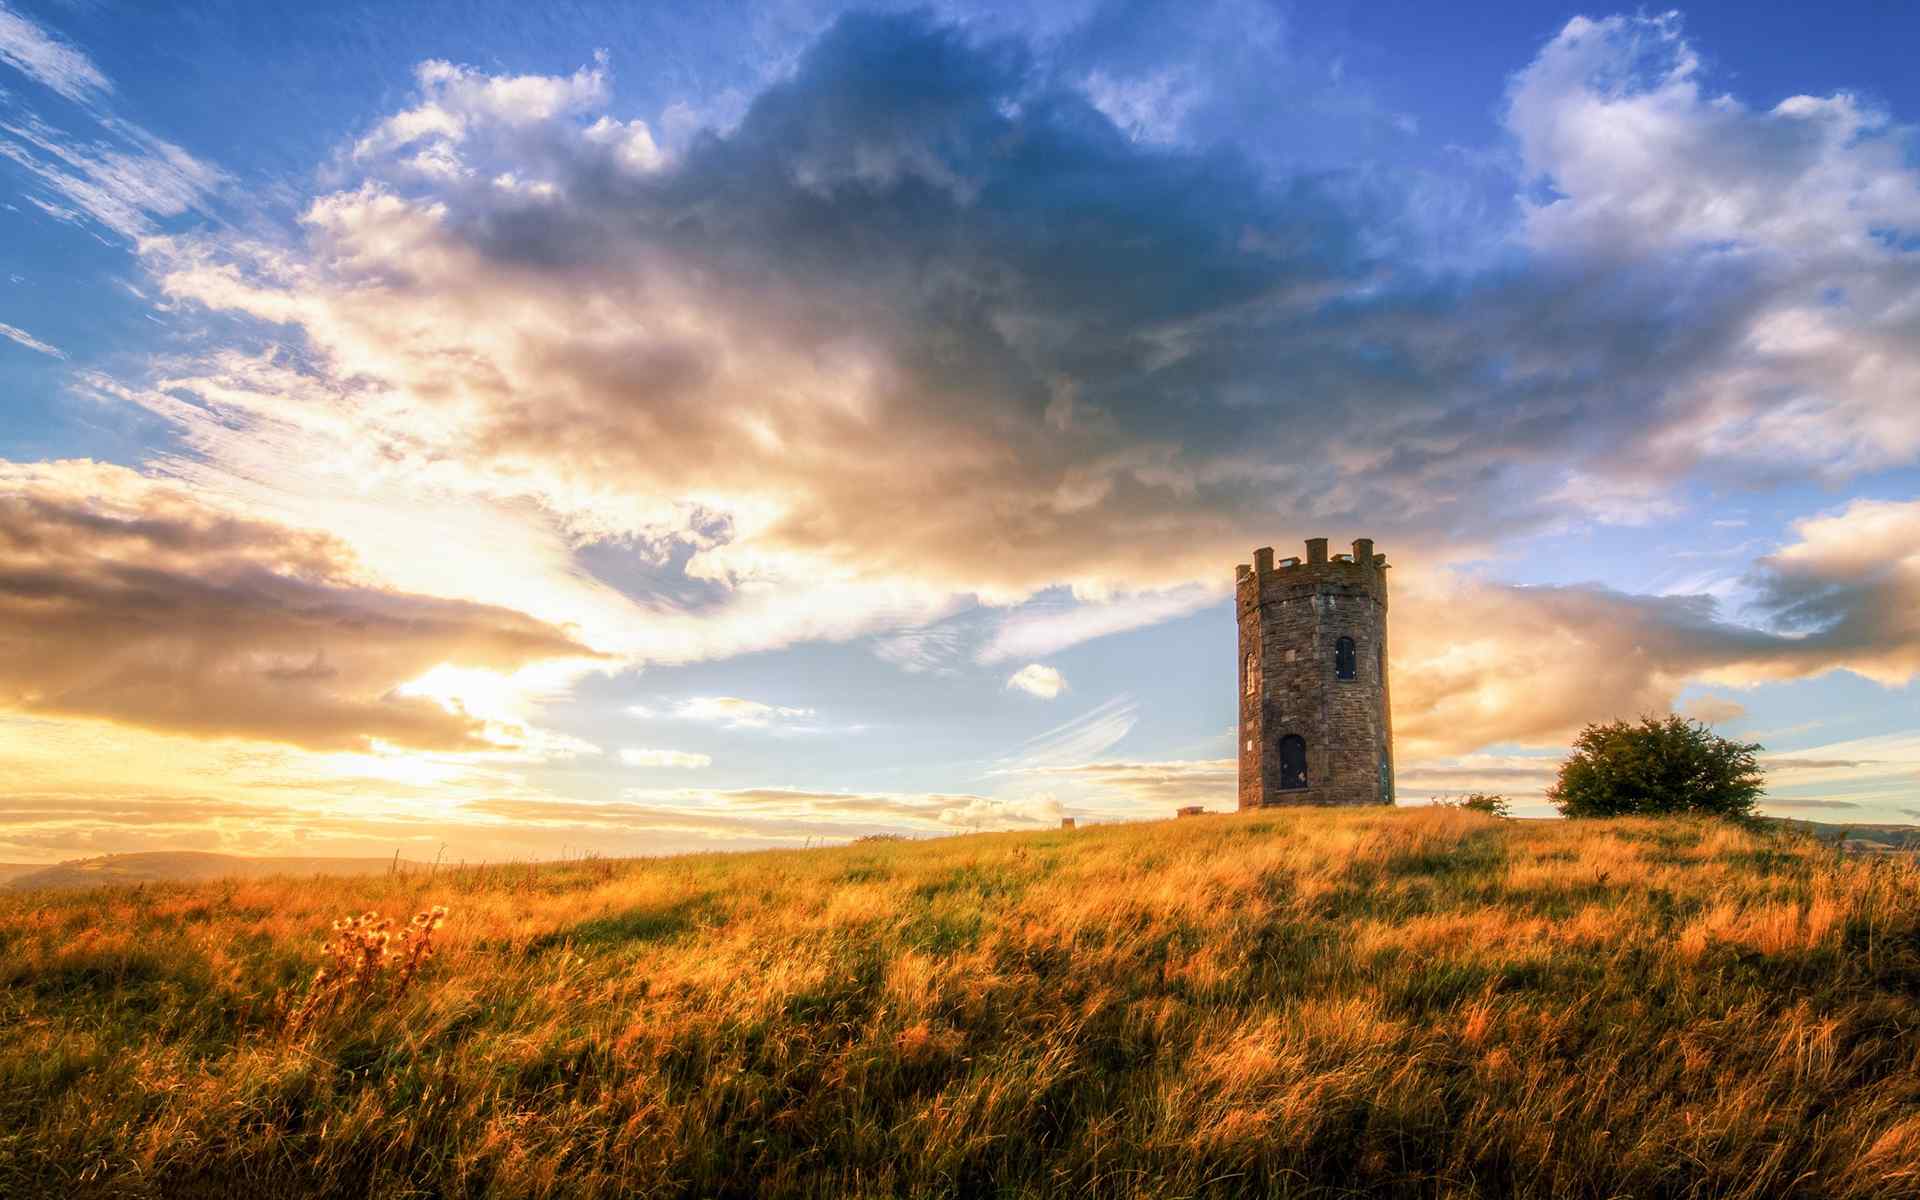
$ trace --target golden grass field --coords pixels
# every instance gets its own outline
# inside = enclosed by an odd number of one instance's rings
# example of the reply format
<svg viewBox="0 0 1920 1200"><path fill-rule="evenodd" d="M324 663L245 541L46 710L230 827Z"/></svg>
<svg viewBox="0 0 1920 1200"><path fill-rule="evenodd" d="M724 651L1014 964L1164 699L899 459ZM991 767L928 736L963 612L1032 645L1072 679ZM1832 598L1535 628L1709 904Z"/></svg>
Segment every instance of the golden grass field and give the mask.
<svg viewBox="0 0 1920 1200"><path fill-rule="evenodd" d="M793 851L328 879L276 880L0 896L0 1196L1221 1196L1912 1197L1920 1194L1920 867L1908 856L1849 857L1804 837L1691 821L1513 822L1443 809L1272 812L1147 824ZM396 1002L386 989L290 1028L335 918L369 909L401 918L438 903L451 909L434 956Z"/></svg>

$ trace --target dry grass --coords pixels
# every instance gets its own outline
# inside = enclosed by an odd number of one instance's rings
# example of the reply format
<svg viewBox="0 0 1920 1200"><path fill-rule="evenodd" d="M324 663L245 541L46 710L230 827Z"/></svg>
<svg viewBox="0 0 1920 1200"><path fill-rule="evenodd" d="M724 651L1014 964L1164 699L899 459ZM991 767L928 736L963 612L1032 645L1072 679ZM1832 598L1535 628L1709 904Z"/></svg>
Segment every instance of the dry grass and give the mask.
<svg viewBox="0 0 1920 1200"><path fill-rule="evenodd" d="M1468 812L1279 812L1053 833L383 879L276 880L0 900L0 1196L976 1195L1909 1196L1920 1194L1920 871L1911 860L1847 857L1807 840L1682 821L1504 823ZM317 947L341 911L418 911L439 903L453 912L412 988L289 1031L281 996L310 986Z"/></svg>

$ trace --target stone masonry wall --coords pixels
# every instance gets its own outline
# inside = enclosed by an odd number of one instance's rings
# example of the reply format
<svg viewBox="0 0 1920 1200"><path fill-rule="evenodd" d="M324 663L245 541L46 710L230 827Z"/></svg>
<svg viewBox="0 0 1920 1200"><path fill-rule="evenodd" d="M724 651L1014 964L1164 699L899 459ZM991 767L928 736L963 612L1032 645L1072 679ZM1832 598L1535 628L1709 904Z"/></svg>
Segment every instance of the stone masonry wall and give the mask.
<svg viewBox="0 0 1920 1200"><path fill-rule="evenodd" d="M1356 541L1353 555L1328 559L1326 539L1312 539L1306 558L1274 563L1271 549L1256 551L1254 564L1241 566L1237 589L1239 632L1239 807L1277 804L1365 805L1392 802L1390 705L1385 676L1387 599L1384 556L1373 553L1371 540ZM1280 742L1292 733L1306 742L1306 788L1281 788ZM1355 679L1337 679L1335 656L1337 640L1344 635L1355 639Z"/></svg>

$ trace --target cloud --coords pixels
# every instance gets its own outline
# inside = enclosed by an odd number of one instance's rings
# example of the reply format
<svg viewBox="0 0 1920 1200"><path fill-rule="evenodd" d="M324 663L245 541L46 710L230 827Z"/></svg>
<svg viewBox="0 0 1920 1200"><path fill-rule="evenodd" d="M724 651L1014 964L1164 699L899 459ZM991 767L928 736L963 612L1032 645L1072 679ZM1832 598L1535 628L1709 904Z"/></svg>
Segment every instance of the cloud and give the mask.
<svg viewBox="0 0 1920 1200"><path fill-rule="evenodd" d="M1237 803L1237 760L1221 759L1138 762L1096 762L1026 768L1023 773L1044 777L1057 783L1090 790L1094 800L1116 801L1137 810L1163 810L1197 804L1216 809L1232 809Z"/></svg>
<svg viewBox="0 0 1920 1200"><path fill-rule="evenodd" d="M1161 591L1087 599L1064 604L1040 599L1015 611L999 622L990 641L979 651L978 660L987 664L1024 656L1050 654L1093 639L1158 624L1185 615L1228 598L1227 586L1192 585Z"/></svg>
<svg viewBox="0 0 1920 1200"><path fill-rule="evenodd" d="M67 354L60 349L36 338L24 331L11 325L0 323L0 336L11 340L29 349L60 359L67 359Z"/></svg>
<svg viewBox="0 0 1920 1200"><path fill-rule="evenodd" d="M958 672L954 665L961 657L965 633L952 625L938 625L898 633L876 639L872 644L873 653L884 661L890 662L909 674L931 673L952 675Z"/></svg>
<svg viewBox="0 0 1920 1200"><path fill-rule="evenodd" d="M18 164L45 192L27 197L50 217L78 225L91 221L132 243L156 232L159 219L210 211L213 196L229 179L225 172L133 124L102 116L98 136L82 140L24 110L0 120L0 154Z"/></svg>
<svg viewBox="0 0 1920 1200"><path fill-rule="evenodd" d="M533 756L519 747L425 752L383 744L369 750L308 750L292 744L236 738L204 739L107 721L36 717L0 712L0 777L7 781L8 803L0 803L0 860L38 860L189 844L239 854L338 854L391 856L398 845L411 857L433 858L443 842L458 856L504 858L560 849L495 823L456 820L460 804L480 799L552 799L524 778Z"/></svg>
<svg viewBox="0 0 1920 1200"><path fill-rule="evenodd" d="M660 712L643 705L630 706L629 711L632 715L648 718L659 716L718 724L730 728L763 729L778 725L791 727L809 722L815 714L812 708L774 705L738 697L712 696L686 698Z"/></svg>
<svg viewBox="0 0 1920 1200"><path fill-rule="evenodd" d="M627 748L620 751L620 760L630 766L693 769L705 768L712 764L712 758L708 754L649 748Z"/></svg>
<svg viewBox="0 0 1920 1200"><path fill-rule="evenodd" d="M231 177L177 145L113 114L108 103L115 87L87 55L0 2L0 59L78 106L77 119L90 129L79 135L41 118L33 109L10 95L6 115L0 118L0 156L15 163L41 191L25 193L29 203L55 221L83 226L90 222L132 242L156 231L159 219L209 212L212 197Z"/></svg>
<svg viewBox="0 0 1920 1200"><path fill-rule="evenodd" d="M1681 715L1712 725L1727 724L1741 719L1749 714L1746 706L1728 697L1708 694L1695 697L1682 704L1678 710Z"/></svg>
<svg viewBox="0 0 1920 1200"><path fill-rule="evenodd" d="M861 793L788 788L628 790L622 802L480 801L466 808L513 820L636 829L671 829L720 837L787 840L806 838L846 838L904 828L932 831L1028 828L1057 824L1063 810L1051 796L1005 799L962 793Z"/></svg>
<svg viewBox="0 0 1920 1200"><path fill-rule="evenodd" d="M151 245L149 261L170 297L298 327L329 378L377 381L328 413L367 439L460 466L475 487L529 490L563 511L659 537L686 536L676 504L728 514L725 538L698 540L688 573L719 582L903 579L1006 601L1064 580L1092 595L1220 575L1222 560L1295 497L1326 496L1340 457L1291 464L1245 453L1292 416L1311 414L1313 440L1338 444L1342 407L1321 397L1275 405L1252 394L1275 320L1304 336L1315 307L1370 279L1352 223L1308 181L1274 193L1233 157L1140 150L1069 90L1017 104L1030 80L1018 45L978 43L923 18L847 18L809 53L796 77L765 92L729 136L701 140L660 170L627 170L572 116L521 127L515 157L473 162L473 179L427 180L367 144L361 184L317 199L304 215L305 247L274 254L229 238ZM1190 446L1160 424L1168 394L1206 414ZM538 160L544 192L495 185ZM467 129L466 100L434 93L433 104L456 118ZM1104 213L1097 232L1065 214L1089 206Z"/></svg>
<svg viewBox="0 0 1920 1200"><path fill-rule="evenodd" d="M1140 705L1130 696L1122 693L1080 715L1029 739L1011 756L1003 761L999 769L1005 772L1017 772L1045 766L1084 762L1102 753L1123 739L1139 720Z"/></svg>
<svg viewBox="0 0 1920 1200"><path fill-rule="evenodd" d="M1814 676L1842 668L1890 686L1905 686L1920 670L1920 502L1856 501L1836 513L1795 523L1795 541L1757 562L1747 581L1755 625L1736 623L1713 596L1637 596L1598 586L1512 587L1462 579L1428 578L1396 594L1390 659L1396 737L1404 755L1415 758L1459 753L1499 742L1560 746L1585 723L1669 711L1686 684L1702 682L1736 686Z"/></svg>
<svg viewBox="0 0 1920 1200"><path fill-rule="evenodd" d="M1041 46L976 37L924 15L842 18L725 133L697 139L670 160L628 153L597 65L563 77L497 76L429 62L416 101L360 141L356 183L311 202L298 245L270 250L226 236L151 244L147 260L172 298L293 327L325 379L362 381L314 414L485 493L533 495L571 521L689 545L688 575L721 587L901 584L1009 603L1066 583L1092 606L1011 620L987 655L1030 659L1082 638L1187 612L1220 595L1223 564L1310 521L1348 523L1438 558L1472 552L1495 511L1509 533L1544 528L1571 512L1634 520L1669 509L1677 482L1693 471L1775 470L1788 461L1840 473L1911 459L1920 439L1904 411L1920 358L1909 322L1917 267L1872 231L1905 223L1916 173L1897 154L1900 134L1842 98L1751 113L1704 93L1671 24L1571 23L1514 82L1506 111L1528 176L1555 191L1523 214L1517 260L1442 279L1408 256L1424 216L1347 178L1267 175L1236 153L1140 145L1087 100L1083 74L1055 79ZM1613 236L1629 195L1659 191L1675 217L1656 246ZM209 387L200 398L223 419L260 420L271 395L235 403ZM1654 131L1626 164L1601 131L1638 120ZM410 164L436 141L458 150L460 174L442 178ZM1809 208L1740 202L1716 213L1699 197L1802 196Z"/></svg>
<svg viewBox="0 0 1920 1200"><path fill-rule="evenodd" d="M415 68L420 103L385 119L353 146L356 158L367 158L404 150L415 152L406 162L430 175L457 175L465 171L457 149L470 135L538 126L608 100L608 85L603 68L583 68L569 76L490 76L476 69L431 59ZM658 158L644 124L618 127L604 120L587 130L589 140L618 145L623 155L649 160L640 164L649 166ZM636 142L644 144L646 151L637 153Z"/></svg>
<svg viewBox="0 0 1920 1200"><path fill-rule="evenodd" d="M112 84L85 53L21 15L7 4L0 3L0 60L66 98L76 102L86 102L113 91Z"/></svg>
<svg viewBox="0 0 1920 1200"><path fill-rule="evenodd" d="M590 659L596 653L558 628L502 608L389 591L358 575L349 551L334 539L223 511L178 488L118 467L73 461L41 464L0 463L0 676L0 705L25 713L97 718L200 737L247 737L325 749L368 748L375 740L416 747L477 750L511 741L519 731L491 727L481 715L405 693L405 685L443 664L507 673L542 661Z"/></svg>
<svg viewBox="0 0 1920 1200"><path fill-rule="evenodd" d="M1525 202L1522 237L1543 259L1605 270L1588 281L1625 301L1636 277L1659 285L1675 318L1695 332L1650 358L1660 375L1616 378L1622 391L1665 379L1643 450L1663 475L1690 460L1809 466L1837 475L1910 461L1920 448L1920 428L1910 418L1910 398L1920 375L1913 296L1920 281L1920 259L1887 233L1920 226L1920 195L1908 131L1854 95L1792 96L1763 111L1708 91L1700 56L1682 35L1679 16L1574 18L1511 83L1506 118L1540 198Z"/></svg>
<svg viewBox="0 0 1920 1200"><path fill-rule="evenodd" d="M1057 698L1067 687L1066 678L1056 669L1036 663L1023 667L1012 675L1005 684L1007 688L1020 690L1040 699L1049 700Z"/></svg>
<svg viewBox="0 0 1920 1200"><path fill-rule="evenodd" d="M940 824L972 830L996 830L1030 828L1036 826L1056 826L1067 811L1056 798L1048 794L1009 800L974 797L965 806L942 809L939 816Z"/></svg>

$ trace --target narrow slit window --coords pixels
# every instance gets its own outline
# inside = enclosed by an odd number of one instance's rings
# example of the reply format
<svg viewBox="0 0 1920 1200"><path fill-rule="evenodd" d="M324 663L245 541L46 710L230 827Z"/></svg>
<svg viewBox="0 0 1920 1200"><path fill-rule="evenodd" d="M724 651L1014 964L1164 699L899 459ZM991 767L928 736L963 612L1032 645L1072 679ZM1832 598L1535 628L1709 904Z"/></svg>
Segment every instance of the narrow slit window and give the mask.
<svg viewBox="0 0 1920 1200"><path fill-rule="evenodd" d="M1257 660L1255 655L1248 654L1245 661L1245 694L1250 697L1257 693Z"/></svg>
<svg viewBox="0 0 1920 1200"><path fill-rule="evenodd" d="M1356 678L1357 660L1355 641L1350 637L1340 637L1336 644L1335 662L1337 679L1352 680Z"/></svg>

